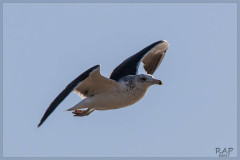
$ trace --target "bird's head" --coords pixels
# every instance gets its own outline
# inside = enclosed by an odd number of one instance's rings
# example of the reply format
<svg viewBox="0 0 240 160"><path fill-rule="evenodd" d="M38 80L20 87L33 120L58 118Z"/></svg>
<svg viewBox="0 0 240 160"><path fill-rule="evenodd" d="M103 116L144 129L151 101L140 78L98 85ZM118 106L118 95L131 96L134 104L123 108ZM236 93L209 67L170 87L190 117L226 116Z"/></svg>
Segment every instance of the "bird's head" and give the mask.
<svg viewBox="0 0 240 160"><path fill-rule="evenodd" d="M154 79L152 75L140 74L141 75L136 75L137 77L137 83L143 86L149 87L154 84L163 85L162 81L157 79Z"/></svg>

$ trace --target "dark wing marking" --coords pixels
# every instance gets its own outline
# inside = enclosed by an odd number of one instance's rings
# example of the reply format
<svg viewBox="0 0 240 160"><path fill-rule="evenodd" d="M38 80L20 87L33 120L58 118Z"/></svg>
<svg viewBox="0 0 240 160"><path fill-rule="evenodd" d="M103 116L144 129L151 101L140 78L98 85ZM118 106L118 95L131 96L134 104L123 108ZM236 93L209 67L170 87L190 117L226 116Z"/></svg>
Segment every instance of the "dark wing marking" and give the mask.
<svg viewBox="0 0 240 160"><path fill-rule="evenodd" d="M168 47L168 45L167 41L160 40L146 47L137 53L125 60L119 65L114 69L110 76L110 79L117 81L123 77L129 75L136 75L138 70L139 65L141 61L144 63L144 68L147 72L149 74L153 74L161 62L164 56L163 52L165 53Z"/></svg>
<svg viewBox="0 0 240 160"><path fill-rule="evenodd" d="M54 100L50 105L44 114L39 124L38 125L39 128L48 117L56 108L71 92L72 91L74 90L76 86L78 86L79 83L88 77L91 72L100 66L101 65L97 65L89 69L80 75L69 84L66 87Z"/></svg>

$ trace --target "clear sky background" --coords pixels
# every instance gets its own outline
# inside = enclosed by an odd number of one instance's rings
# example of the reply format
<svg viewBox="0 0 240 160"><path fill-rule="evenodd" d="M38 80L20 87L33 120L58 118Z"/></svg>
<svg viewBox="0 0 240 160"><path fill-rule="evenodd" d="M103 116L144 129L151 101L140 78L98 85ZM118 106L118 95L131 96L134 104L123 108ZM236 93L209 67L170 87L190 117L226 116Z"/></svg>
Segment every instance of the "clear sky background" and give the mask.
<svg viewBox="0 0 240 160"><path fill-rule="evenodd" d="M4 4L3 56L4 62L3 66L4 86L3 90L4 132L4 143L3 156L18 157L82 157L137 156L172 157L185 156L216 157L215 148L234 147L230 156L236 156L237 146L237 16L237 5L224 3L215 4L165 3L124 3L119 4L101 3L79 3L19 4ZM163 62L153 76L162 80L164 84L163 86L152 86L144 98L136 104L123 109L104 111L96 111L86 117L73 117L72 113L65 110L73 106L81 100L76 94L72 93L59 106L40 128L36 127L51 102L65 87L72 80L87 69L97 64L101 64L101 74L108 77L113 69L125 59L150 44L161 39L167 40L170 45ZM139 73L144 73L142 68Z"/></svg>

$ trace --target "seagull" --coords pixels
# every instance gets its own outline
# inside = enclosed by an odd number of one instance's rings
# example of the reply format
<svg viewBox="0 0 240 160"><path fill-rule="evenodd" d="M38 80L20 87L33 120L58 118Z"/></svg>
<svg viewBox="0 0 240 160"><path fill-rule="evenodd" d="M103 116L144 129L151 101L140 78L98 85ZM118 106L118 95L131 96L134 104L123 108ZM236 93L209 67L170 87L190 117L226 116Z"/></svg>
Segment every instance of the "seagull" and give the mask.
<svg viewBox="0 0 240 160"><path fill-rule="evenodd" d="M155 84L159 85L163 84L161 80L156 79L152 76L162 61L169 46L167 40L160 40L146 47L137 53L130 57L125 60L113 70L109 78L104 77L100 73L100 65L96 65L86 71L80 75L69 84L65 88L53 101L47 109L38 125L39 128L43 123L62 101L73 91L79 95L83 99L81 101L66 111L73 111L74 116L87 116L95 110L105 110L116 109L129 106L137 102L143 98L149 87ZM141 62L143 63L143 66L147 74L138 74L138 69Z"/></svg>

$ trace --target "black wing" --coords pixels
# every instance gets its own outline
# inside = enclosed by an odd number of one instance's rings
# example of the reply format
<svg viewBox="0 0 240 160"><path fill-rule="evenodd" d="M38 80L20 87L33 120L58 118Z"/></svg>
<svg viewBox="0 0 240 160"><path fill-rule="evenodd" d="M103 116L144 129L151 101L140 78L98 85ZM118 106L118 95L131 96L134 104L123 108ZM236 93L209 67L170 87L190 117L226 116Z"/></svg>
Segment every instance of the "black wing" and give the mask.
<svg viewBox="0 0 240 160"><path fill-rule="evenodd" d="M135 75L137 74L139 65L141 61L144 63L144 68L147 72L149 74L153 74L157 68L160 64L168 48L168 42L164 40L160 40L148 46L137 53L130 57L124 61L118 66L114 69L110 76L110 79L117 81L123 77L129 75Z"/></svg>
<svg viewBox="0 0 240 160"><path fill-rule="evenodd" d="M72 91L77 87L79 83L87 78L92 71L100 66L101 65L97 65L89 69L80 75L69 84L66 87L54 100L50 105L44 114L39 124L38 125L39 128L48 117L56 108L71 92Z"/></svg>

